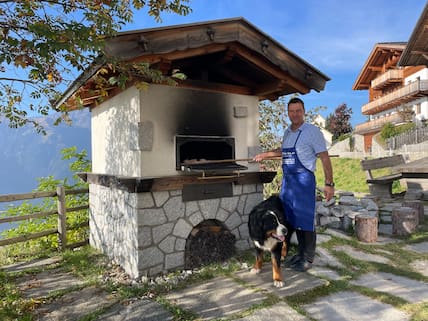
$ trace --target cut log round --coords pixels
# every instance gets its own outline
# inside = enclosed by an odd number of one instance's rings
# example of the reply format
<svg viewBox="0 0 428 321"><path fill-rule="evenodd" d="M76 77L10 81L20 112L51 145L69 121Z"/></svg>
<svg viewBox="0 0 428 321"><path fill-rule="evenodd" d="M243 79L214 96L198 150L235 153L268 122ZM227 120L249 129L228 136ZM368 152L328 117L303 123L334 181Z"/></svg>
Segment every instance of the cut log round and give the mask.
<svg viewBox="0 0 428 321"><path fill-rule="evenodd" d="M355 217L355 230L357 239L362 242L371 243L376 242L378 237L378 218L375 216L360 214Z"/></svg>
<svg viewBox="0 0 428 321"><path fill-rule="evenodd" d="M423 223L424 221L424 206L421 200L404 200L402 204L403 207L409 207L417 210L419 220L419 224Z"/></svg>
<svg viewBox="0 0 428 321"><path fill-rule="evenodd" d="M417 210L413 208L409 207L403 207L399 208L393 209L392 214L392 234L397 235L408 235L416 231L419 221L419 215Z"/></svg>

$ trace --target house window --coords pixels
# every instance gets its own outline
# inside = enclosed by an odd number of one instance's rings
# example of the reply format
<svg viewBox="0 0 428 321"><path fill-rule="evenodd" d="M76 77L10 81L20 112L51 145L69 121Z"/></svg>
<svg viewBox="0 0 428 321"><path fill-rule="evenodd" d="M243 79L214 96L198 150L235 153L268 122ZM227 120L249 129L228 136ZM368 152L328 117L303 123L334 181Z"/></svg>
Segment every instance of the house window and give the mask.
<svg viewBox="0 0 428 321"><path fill-rule="evenodd" d="M421 114L421 104L419 103L420 104L416 104L415 107L415 114L417 115Z"/></svg>

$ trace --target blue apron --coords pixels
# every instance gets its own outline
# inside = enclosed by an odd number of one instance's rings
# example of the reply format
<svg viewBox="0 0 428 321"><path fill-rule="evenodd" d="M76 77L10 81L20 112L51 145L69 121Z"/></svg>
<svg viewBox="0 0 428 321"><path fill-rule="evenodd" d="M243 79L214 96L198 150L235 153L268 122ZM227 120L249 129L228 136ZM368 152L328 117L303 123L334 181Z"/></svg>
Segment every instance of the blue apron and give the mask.
<svg viewBox="0 0 428 321"><path fill-rule="evenodd" d="M283 177L280 197L284 206L286 218L291 225L293 227L298 230L309 231L315 231L315 225L314 221L315 211L315 194L316 182L314 173L306 168L299 159L296 149L296 145L301 133L300 129L293 147L289 148L282 148L282 163Z"/></svg>

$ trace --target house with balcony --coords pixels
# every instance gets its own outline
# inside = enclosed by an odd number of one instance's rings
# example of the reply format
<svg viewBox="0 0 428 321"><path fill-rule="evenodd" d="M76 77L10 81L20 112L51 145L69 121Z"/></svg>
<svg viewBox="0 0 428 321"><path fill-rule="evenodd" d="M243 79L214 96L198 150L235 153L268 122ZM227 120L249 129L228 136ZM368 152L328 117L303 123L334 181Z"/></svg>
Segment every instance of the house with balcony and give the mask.
<svg viewBox="0 0 428 321"><path fill-rule="evenodd" d="M399 42L377 43L372 50L353 86L353 90L367 90L369 102L361 107L362 114L367 116L367 121L355 126L354 133L364 136L364 151L370 153L372 148L373 137L380 132L383 126L388 123L398 125L408 122L415 122L419 125L425 123L428 118L428 33L426 27L428 23L428 3L424 9L408 42Z"/></svg>

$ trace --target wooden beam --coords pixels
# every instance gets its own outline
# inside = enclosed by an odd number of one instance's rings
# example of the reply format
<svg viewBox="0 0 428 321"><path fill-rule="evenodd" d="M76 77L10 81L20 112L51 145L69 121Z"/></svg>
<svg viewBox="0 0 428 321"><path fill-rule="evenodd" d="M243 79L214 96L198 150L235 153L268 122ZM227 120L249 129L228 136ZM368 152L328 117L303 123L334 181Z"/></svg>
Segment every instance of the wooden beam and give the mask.
<svg viewBox="0 0 428 321"><path fill-rule="evenodd" d="M255 91L255 93L259 96L268 96L276 92L281 91L285 89L287 85L285 81L283 80L278 80L268 83L260 84Z"/></svg>
<svg viewBox="0 0 428 321"><path fill-rule="evenodd" d="M242 84L246 87L249 87L254 88L260 84L256 83L250 79L247 75L240 73L232 71L234 70L223 68L219 68L216 72L231 79L236 82Z"/></svg>
<svg viewBox="0 0 428 321"><path fill-rule="evenodd" d="M172 61L168 59L161 58L160 61L152 66L153 69L156 69L161 71L163 75L169 75L170 69L171 69Z"/></svg>
<svg viewBox="0 0 428 321"><path fill-rule="evenodd" d="M368 66L367 68L373 71L376 71L381 72L383 67L381 66Z"/></svg>
<svg viewBox="0 0 428 321"><path fill-rule="evenodd" d="M132 60L132 62L147 62L151 64L157 63L163 59L166 60L172 60L170 61L178 60L211 54L227 50L228 46L225 44L214 44L198 48L191 48L186 50L176 51L166 53L158 54L144 54Z"/></svg>
<svg viewBox="0 0 428 321"><path fill-rule="evenodd" d="M178 85L176 86L184 88L201 89L218 92L226 92L238 94L248 95L252 95L252 89L242 86L238 86L234 85L217 83L207 82L195 80L186 79L186 80L177 80Z"/></svg>
<svg viewBox="0 0 428 321"><path fill-rule="evenodd" d="M413 51L412 49L411 54L428 55L428 51L414 50Z"/></svg>
<svg viewBox="0 0 428 321"><path fill-rule="evenodd" d="M30 234L26 234L21 236L16 237L2 240L0 240L0 246L8 245L20 242L22 242L41 237L50 235L58 233L56 229L49 229L51 230L47 230L35 233Z"/></svg>
<svg viewBox="0 0 428 321"><path fill-rule="evenodd" d="M292 87L297 91L301 93L307 93L311 90L307 86L303 84L299 81L291 76L288 72L286 72L274 65L269 62L264 58L257 56L251 51L242 47L237 47L236 50L237 54L246 60L255 65L259 68L263 70L279 80L284 80Z"/></svg>
<svg viewBox="0 0 428 321"><path fill-rule="evenodd" d="M55 191L51 192L33 192L21 194L15 194L1 195L0 198L0 202L10 202L22 200L32 199L39 198L52 197L56 197L57 195Z"/></svg>

